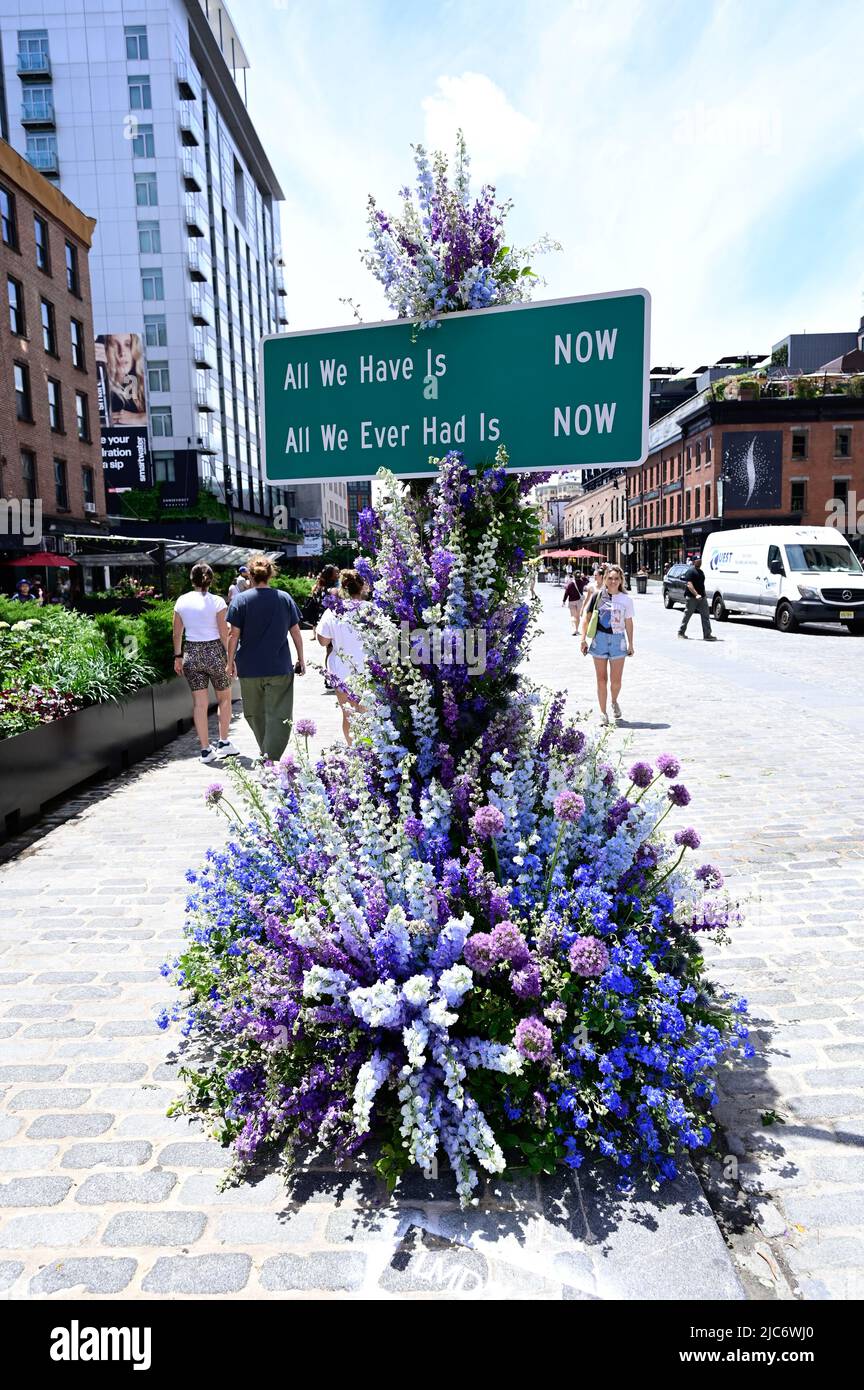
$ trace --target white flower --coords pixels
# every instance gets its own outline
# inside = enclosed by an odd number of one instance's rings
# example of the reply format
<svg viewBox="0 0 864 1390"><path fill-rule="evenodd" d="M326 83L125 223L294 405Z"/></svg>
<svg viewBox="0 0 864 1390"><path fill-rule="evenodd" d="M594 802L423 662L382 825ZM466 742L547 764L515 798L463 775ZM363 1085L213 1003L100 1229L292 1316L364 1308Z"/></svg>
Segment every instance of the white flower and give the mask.
<svg viewBox="0 0 864 1390"><path fill-rule="evenodd" d="M343 971L329 968L315 964L305 973L303 981L303 994L305 998L318 999L324 993L328 993L336 1000L341 999L346 991L353 983L350 977Z"/></svg>
<svg viewBox="0 0 864 1390"><path fill-rule="evenodd" d="M451 1007L458 1007L464 996L473 985L473 975L468 966L462 963L457 963L441 973L438 982L440 993Z"/></svg>
<svg viewBox="0 0 864 1390"><path fill-rule="evenodd" d="M429 1002L432 990L432 982L429 977L422 975L415 975L405 982L402 987L403 996L409 1004L420 1007Z"/></svg>

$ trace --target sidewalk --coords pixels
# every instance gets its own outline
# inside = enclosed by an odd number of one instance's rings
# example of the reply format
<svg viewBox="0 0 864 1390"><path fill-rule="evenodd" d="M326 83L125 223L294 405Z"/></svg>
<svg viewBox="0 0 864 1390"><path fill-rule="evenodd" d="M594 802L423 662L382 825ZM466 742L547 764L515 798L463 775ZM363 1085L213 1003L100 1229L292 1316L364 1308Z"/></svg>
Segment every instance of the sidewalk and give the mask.
<svg viewBox="0 0 864 1390"><path fill-rule="evenodd" d="M226 1154L193 1124L164 1114L179 1090L171 1058L177 1032L160 1033L154 1016L173 997L158 967L180 947L186 870L224 837L226 821L203 806L202 790L219 776L218 767L195 765L195 739L187 735L122 778L86 795L75 813L0 868L0 991L0 1087L0 1288L7 1297L296 1297L635 1298L740 1299L741 1287L701 1189L692 1174L658 1199L645 1192L627 1203L585 1178L490 1186L482 1208L461 1214L447 1175L410 1177L394 1202L370 1172L303 1174L289 1193L275 1173L220 1194L217 1185ZM311 715L319 726L315 747L341 736L337 703L313 672L297 688L295 716ZM248 728L238 720L233 735L245 755L254 752Z"/></svg>

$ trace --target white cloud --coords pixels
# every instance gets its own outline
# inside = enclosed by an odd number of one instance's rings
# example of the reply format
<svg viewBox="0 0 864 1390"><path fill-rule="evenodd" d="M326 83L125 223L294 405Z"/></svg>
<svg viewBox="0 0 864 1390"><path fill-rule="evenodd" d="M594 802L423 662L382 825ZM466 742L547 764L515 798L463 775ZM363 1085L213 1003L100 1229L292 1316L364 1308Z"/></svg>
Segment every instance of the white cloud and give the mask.
<svg viewBox="0 0 864 1390"><path fill-rule="evenodd" d="M425 118L425 142L430 149L448 152L454 150L457 131L461 128L465 136L471 160L472 177L478 185L487 182L494 183L504 176L524 174L540 132L537 124L514 108L501 88L485 74L465 71L461 76L442 76L438 78L436 92L422 101Z"/></svg>

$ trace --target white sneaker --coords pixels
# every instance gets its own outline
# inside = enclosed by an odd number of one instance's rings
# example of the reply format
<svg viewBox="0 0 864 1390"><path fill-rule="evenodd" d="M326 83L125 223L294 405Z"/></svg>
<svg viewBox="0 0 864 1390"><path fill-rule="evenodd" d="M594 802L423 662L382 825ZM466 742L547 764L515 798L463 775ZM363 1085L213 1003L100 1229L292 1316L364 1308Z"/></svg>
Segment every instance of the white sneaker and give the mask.
<svg viewBox="0 0 864 1390"><path fill-rule="evenodd" d="M612 700L612 706L613 714L616 721L620 721L622 718L622 714L620 706L617 701Z"/></svg>
<svg viewBox="0 0 864 1390"><path fill-rule="evenodd" d="M600 713L600 723L601 727L605 727L610 726L611 722L606 713Z"/></svg>
<svg viewBox="0 0 864 1390"><path fill-rule="evenodd" d="M219 740L216 749L218 757L228 757L239 756L239 751L233 743L229 740Z"/></svg>
<svg viewBox="0 0 864 1390"><path fill-rule="evenodd" d="M208 764L215 762L218 756L216 750L211 746L201 750L199 760L201 763Z"/></svg>

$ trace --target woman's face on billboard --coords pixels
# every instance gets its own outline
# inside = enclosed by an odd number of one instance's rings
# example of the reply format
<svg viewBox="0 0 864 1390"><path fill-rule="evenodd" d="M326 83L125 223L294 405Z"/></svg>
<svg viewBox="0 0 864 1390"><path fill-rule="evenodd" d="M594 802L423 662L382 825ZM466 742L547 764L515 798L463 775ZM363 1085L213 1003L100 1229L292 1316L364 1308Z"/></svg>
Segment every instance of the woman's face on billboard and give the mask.
<svg viewBox="0 0 864 1390"><path fill-rule="evenodd" d="M132 334L114 336L112 340L116 367L117 377L123 377L132 373L133 367Z"/></svg>

